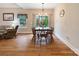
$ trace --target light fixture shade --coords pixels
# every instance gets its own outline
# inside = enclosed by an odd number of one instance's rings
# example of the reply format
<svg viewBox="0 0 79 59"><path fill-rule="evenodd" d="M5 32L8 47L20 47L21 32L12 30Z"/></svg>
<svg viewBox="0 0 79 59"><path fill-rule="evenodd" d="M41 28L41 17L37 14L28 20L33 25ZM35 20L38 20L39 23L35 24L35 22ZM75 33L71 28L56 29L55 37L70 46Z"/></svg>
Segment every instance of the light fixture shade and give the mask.
<svg viewBox="0 0 79 59"><path fill-rule="evenodd" d="M46 14L45 12L45 16L48 16L47 12Z"/></svg>
<svg viewBox="0 0 79 59"><path fill-rule="evenodd" d="M46 3L42 3L42 9L40 13L37 14L40 16L47 16L47 13L45 12L44 5Z"/></svg>

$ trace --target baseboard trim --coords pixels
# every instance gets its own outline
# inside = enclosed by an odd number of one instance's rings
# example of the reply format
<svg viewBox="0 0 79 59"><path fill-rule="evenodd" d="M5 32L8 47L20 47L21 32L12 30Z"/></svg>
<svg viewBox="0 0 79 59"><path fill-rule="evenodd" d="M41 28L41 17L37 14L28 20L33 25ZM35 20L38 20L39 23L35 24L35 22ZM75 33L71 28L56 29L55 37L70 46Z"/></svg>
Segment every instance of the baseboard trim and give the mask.
<svg viewBox="0 0 79 59"><path fill-rule="evenodd" d="M17 33L17 35L22 35L20 34L24 35L31 34L33 33Z"/></svg>
<svg viewBox="0 0 79 59"><path fill-rule="evenodd" d="M72 46L67 40L63 40L63 38L57 34L55 32L54 35L64 43L74 52L79 56L79 50Z"/></svg>

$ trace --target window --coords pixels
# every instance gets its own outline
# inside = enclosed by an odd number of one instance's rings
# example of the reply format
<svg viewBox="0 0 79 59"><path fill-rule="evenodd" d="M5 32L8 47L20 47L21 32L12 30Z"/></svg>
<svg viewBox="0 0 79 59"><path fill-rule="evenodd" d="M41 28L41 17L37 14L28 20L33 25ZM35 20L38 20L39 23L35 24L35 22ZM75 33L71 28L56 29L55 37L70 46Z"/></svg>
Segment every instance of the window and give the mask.
<svg viewBox="0 0 79 59"><path fill-rule="evenodd" d="M25 26L26 25L27 15L28 14L18 14L17 18L18 17L19 18L19 22L20 26Z"/></svg>
<svg viewBox="0 0 79 59"><path fill-rule="evenodd" d="M36 24L37 28L38 26L43 27L48 27L48 16L36 16Z"/></svg>

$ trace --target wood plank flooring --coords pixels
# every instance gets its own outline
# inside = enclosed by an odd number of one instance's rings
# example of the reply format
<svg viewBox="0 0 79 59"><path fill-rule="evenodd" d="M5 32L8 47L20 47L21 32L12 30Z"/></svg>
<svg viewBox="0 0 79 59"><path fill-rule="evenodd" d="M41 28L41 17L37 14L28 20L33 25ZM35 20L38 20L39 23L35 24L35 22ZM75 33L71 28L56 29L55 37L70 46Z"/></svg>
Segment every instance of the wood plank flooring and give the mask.
<svg viewBox="0 0 79 59"><path fill-rule="evenodd" d="M0 56L78 56L76 54L63 43L58 39L54 36L54 40L53 40L52 44L39 46L40 45L34 45L34 43L32 41L32 34L24 35L20 34L22 35L18 35L16 38L12 39L10 39L4 40L6 39L1 40L0 38Z"/></svg>

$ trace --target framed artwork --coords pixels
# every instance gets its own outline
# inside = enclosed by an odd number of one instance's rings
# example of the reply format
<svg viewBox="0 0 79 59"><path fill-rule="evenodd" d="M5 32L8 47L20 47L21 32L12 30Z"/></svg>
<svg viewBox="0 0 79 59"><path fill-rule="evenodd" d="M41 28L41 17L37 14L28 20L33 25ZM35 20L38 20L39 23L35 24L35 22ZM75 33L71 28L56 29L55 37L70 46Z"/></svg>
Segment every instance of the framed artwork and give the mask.
<svg viewBox="0 0 79 59"><path fill-rule="evenodd" d="M26 24L26 22L28 18L27 14L17 14L17 18L19 19L20 26L25 26Z"/></svg>
<svg viewBox="0 0 79 59"><path fill-rule="evenodd" d="M14 13L3 13L3 21L13 21L14 19Z"/></svg>
<svg viewBox="0 0 79 59"><path fill-rule="evenodd" d="M63 8L60 12L60 16L63 17L65 13L65 10Z"/></svg>

